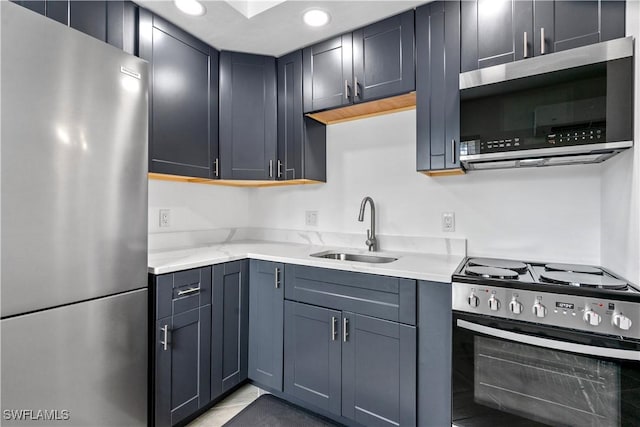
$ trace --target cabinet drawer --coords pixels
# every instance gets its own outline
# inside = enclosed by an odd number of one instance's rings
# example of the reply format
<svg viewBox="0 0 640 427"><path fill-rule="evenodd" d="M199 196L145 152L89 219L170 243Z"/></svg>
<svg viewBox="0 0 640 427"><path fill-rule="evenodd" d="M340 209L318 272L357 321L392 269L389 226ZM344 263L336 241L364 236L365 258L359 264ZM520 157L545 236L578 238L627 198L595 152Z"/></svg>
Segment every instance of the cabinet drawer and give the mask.
<svg viewBox="0 0 640 427"><path fill-rule="evenodd" d="M416 284L415 280L311 267L292 265L285 265L285 299L292 300L342 310L412 325L416 324Z"/></svg>
<svg viewBox="0 0 640 427"><path fill-rule="evenodd" d="M211 297L212 271L211 267L204 267L202 268L187 270L169 274L154 276L153 285L155 288L155 305L156 319L181 313L204 305L211 304Z"/></svg>

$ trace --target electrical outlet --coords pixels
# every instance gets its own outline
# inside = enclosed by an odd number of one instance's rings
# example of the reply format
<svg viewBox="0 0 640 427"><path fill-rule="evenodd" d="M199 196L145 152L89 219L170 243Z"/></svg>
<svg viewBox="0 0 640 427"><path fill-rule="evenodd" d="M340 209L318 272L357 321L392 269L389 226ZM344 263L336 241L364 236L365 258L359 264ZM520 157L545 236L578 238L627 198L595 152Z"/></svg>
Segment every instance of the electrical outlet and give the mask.
<svg viewBox="0 0 640 427"><path fill-rule="evenodd" d="M160 209L159 212L159 226L162 227L170 227L170 210L168 209Z"/></svg>
<svg viewBox="0 0 640 427"><path fill-rule="evenodd" d="M318 224L318 218L319 216L318 211L306 211L305 214L305 224L308 226L317 226Z"/></svg>
<svg viewBox="0 0 640 427"><path fill-rule="evenodd" d="M455 230L455 213L453 212L446 212L442 213L442 231L447 232L454 232Z"/></svg>

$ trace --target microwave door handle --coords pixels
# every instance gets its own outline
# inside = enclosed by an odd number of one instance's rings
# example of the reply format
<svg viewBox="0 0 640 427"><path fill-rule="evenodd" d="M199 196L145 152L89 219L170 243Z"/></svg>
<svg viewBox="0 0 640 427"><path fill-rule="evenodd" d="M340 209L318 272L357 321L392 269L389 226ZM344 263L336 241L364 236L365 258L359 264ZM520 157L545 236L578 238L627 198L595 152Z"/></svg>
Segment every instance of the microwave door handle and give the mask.
<svg viewBox="0 0 640 427"><path fill-rule="evenodd" d="M631 350L605 348L594 346L560 341L507 331L474 323L461 319L457 319L457 326L464 329L494 337L545 348L571 352L588 356L597 356L623 360L640 361L640 352Z"/></svg>

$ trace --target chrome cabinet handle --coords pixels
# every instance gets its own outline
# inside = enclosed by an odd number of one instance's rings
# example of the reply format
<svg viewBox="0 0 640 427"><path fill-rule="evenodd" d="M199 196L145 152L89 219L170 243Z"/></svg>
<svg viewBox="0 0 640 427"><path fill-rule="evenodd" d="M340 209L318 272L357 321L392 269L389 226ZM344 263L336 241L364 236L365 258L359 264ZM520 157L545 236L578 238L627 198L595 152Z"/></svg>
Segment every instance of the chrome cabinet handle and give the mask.
<svg viewBox="0 0 640 427"><path fill-rule="evenodd" d="M331 340L334 341L336 340L337 336L337 318L334 316L332 316L331 319Z"/></svg>
<svg viewBox="0 0 640 427"><path fill-rule="evenodd" d="M219 160L217 157L214 162L214 173L216 177L219 177Z"/></svg>
<svg viewBox="0 0 640 427"><path fill-rule="evenodd" d="M348 318L345 317L343 320L343 341L346 342L347 342L349 334L348 331Z"/></svg>
<svg viewBox="0 0 640 427"><path fill-rule="evenodd" d="M163 350L166 351L168 350L168 325L165 325L162 329L161 327L161 331L163 331L163 341L159 341L161 342L159 343L163 345Z"/></svg>
<svg viewBox="0 0 640 427"><path fill-rule="evenodd" d="M455 139L452 139L451 142L452 159L452 163L456 164L456 144Z"/></svg>
<svg viewBox="0 0 640 427"><path fill-rule="evenodd" d="M269 163L269 177L273 177L273 160L270 160Z"/></svg>
<svg viewBox="0 0 640 427"><path fill-rule="evenodd" d="M196 287L195 287L187 289L182 291L178 291L178 296L182 296L186 295L200 291L200 286Z"/></svg>
<svg viewBox="0 0 640 427"><path fill-rule="evenodd" d="M279 160L277 160L277 178L281 178L282 176L282 162Z"/></svg>
<svg viewBox="0 0 640 427"><path fill-rule="evenodd" d="M541 52L540 52L543 56L546 52L545 45L545 33L544 28L543 26L540 30L541 42Z"/></svg>
<svg viewBox="0 0 640 427"><path fill-rule="evenodd" d="M355 95L354 93L354 98L356 98L360 96L359 91L358 81L357 77L354 77L354 89Z"/></svg>
<svg viewBox="0 0 640 427"><path fill-rule="evenodd" d="M523 41L524 39L523 46L523 57L526 58L528 57L528 35L526 31L524 33Z"/></svg>
<svg viewBox="0 0 640 427"><path fill-rule="evenodd" d="M275 268L275 275L274 273L275 278L274 283L275 281L275 289L277 289L279 288L281 283L280 280L280 270L279 268Z"/></svg>
<svg viewBox="0 0 640 427"><path fill-rule="evenodd" d="M344 95L346 100L349 100L349 96L348 92L349 87L348 84L348 80L345 80L344 83Z"/></svg>

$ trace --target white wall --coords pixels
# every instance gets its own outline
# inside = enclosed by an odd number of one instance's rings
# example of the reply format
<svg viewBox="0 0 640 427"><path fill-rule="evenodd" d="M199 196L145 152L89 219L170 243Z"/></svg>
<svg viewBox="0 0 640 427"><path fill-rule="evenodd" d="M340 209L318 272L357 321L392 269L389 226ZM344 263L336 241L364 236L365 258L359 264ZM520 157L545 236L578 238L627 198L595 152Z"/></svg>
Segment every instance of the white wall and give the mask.
<svg viewBox="0 0 640 427"><path fill-rule="evenodd" d="M149 233L204 230L215 228L240 227L248 226L249 213L248 190L214 185L153 180L149 180ZM167 228L159 228L159 209L171 209L171 226Z"/></svg>
<svg viewBox="0 0 640 427"><path fill-rule="evenodd" d="M602 234L601 257L603 265L610 268L635 283L640 284L640 146L640 86L640 3L636 1L627 1L627 35L632 35L636 38L635 49L635 123L634 138L635 144L633 149L619 155L603 164L602 191L602 222L601 226Z"/></svg>
<svg viewBox="0 0 640 427"><path fill-rule="evenodd" d="M368 212L364 223L356 222L361 199L366 195L372 196L376 203L379 234L418 236L467 237L469 254L514 258L566 261L600 264L600 229L601 165L557 167L529 170L481 171L462 176L431 178L415 172L415 110L329 126L327 130L327 183L318 185L251 189L249 198L250 214L249 222L255 227L264 227L364 233L368 225ZM446 211L454 211L456 216L456 233L441 232L440 215ZM320 214L318 227L307 227L304 223L305 210L317 210Z"/></svg>

